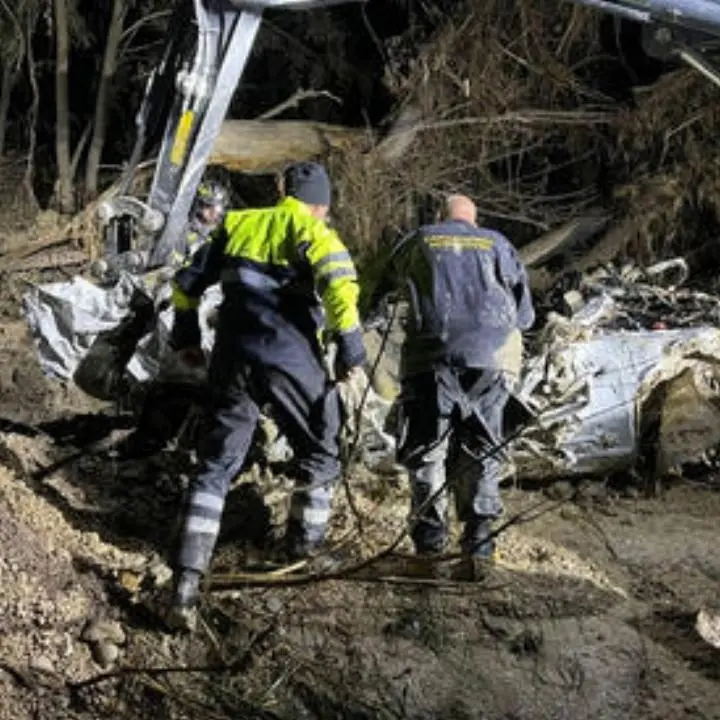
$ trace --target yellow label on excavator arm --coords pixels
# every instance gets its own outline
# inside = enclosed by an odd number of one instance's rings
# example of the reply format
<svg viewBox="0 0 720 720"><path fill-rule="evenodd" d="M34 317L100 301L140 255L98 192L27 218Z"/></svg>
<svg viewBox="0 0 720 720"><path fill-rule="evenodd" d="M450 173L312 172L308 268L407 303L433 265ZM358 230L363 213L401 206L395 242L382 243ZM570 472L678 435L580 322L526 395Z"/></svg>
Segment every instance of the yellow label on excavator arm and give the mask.
<svg viewBox="0 0 720 720"><path fill-rule="evenodd" d="M194 112L188 110L183 113L179 122L171 152L170 159L173 164L178 166L182 165L187 149L188 141L194 119Z"/></svg>

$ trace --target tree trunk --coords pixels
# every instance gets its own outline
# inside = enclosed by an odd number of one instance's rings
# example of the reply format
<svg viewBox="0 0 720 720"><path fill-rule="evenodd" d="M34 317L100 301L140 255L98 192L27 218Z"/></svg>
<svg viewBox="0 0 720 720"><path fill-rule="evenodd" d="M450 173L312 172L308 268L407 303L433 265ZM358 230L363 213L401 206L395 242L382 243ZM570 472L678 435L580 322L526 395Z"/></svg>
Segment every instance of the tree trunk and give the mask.
<svg viewBox="0 0 720 720"><path fill-rule="evenodd" d="M341 126L312 121L280 120L243 120L225 119L214 142L208 164L222 166L231 171L250 173L272 173L282 168L290 161L301 161L324 157L334 150L340 150L354 144L371 162L390 166L403 158L420 125L420 113L415 107L407 107L386 135L377 144L372 145L373 140L366 129ZM306 91L298 91L296 99L301 99Z"/></svg>
<svg viewBox="0 0 720 720"><path fill-rule="evenodd" d="M119 46L123 35L123 24L125 13L125 0L113 0L112 13L105 48L102 71L96 98L93 132L87 159L85 178L85 187L86 201L92 201L98 194L98 176L100 163L106 137L107 116L109 96L112 82L116 69Z"/></svg>
<svg viewBox="0 0 720 720"><path fill-rule="evenodd" d="M2 86L0 89L0 157L5 156L5 147L8 115L12 91L17 73L14 64L7 59L3 68L2 77Z"/></svg>
<svg viewBox="0 0 720 720"><path fill-rule="evenodd" d="M367 134L365 130L308 121L275 120L225 120L214 143L208 164L223 166L229 170L250 173L272 173L282 168L290 160L299 161L322 157L330 151L364 139Z"/></svg>
<svg viewBox="0 0 720 720"><path fill-rule="evenodd" d="M25 20L25 58L27 65L28 78L30 83L32 100L28 115L28 150L25 174L23 182L28 201L37 206L37 201L34 189L34 162L37 145L37 128L40 100L40 91L37 79L37 71L32 42L33 35L37 20L37 15L33 12L27 12Z"/></svg>
<svg viewBox="0 0 720 720"><path fill-rule="evenodd" d="M54 0L56 39L56 73L55 77L56 101L56 141L57 185L59 208L61 213L72 213L74 208L73 185L71 173L71 149L68 82L69 62L69 24L67 0Z"/></svg>

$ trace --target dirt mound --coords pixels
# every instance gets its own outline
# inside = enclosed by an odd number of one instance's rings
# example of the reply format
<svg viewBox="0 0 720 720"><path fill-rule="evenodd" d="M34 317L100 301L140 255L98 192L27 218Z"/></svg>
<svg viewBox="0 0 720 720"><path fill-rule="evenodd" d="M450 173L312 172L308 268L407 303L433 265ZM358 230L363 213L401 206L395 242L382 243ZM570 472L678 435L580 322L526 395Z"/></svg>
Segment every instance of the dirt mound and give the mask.
<svg viewBox="0 0 720 720"><path fill-rule="evenodd" d="M151 605L134 605L118 590L140 584L156 552L166 552L182 495L179 468L159 459L143 468L116 464L100 455L76 459L39 480L36 473L71 454L47 435L12 433L0 438L0 521L1 689L8 700L4 718L65 717L83 720L100 717L177 718L202 705L214 717L405 717L510 718L564 717L651 718L720 716L714 690L718 656L692 630L696 610L717 595L720 569L713 547L720 496L713 488L677 486L666 499L644 500L595 491L585 505L551 503L534 523L514 526L501 537L498 567L472 577L404 572L401 556L369 568L362 578L281 586L261 575L233 590L208 594L196 637L167 636ZM350 482L354 505L340 492L331 540L351 534L350 556L367 558L403 531L408 497L404 477L358 473ZM254 468L235 486L214 577L243 570L248 557L241 537L248 515L244 501L270 500L269 518L281 518L287 494L284 480ZM128 637L120 663L154 670L70 691L68 684L101 672L80 636L87 619L97 616L121 618ZM509 517L544 504L540 494L512 489L505 494ZM681 539L683 528L692 528L692 538ZM356 531L356 510L364 520Z"/></svg>
<svg viewBox="0 0 720 720"><path fill-rule="evenodd" d="M77 412L96 411L106 406L75 389L45 376L38 363L26 325L22 320L4 321L0 324L0 422L9 421L33 424L48 420L63 415L72 407ZM0 318L2 315L1 309L7 307L0 297Z"/></svg>
<svg viewBox="0 0 720 720"><path fill-rule="evenodd" d="M5 700L0 716L7 720L32 717L31 702L10 673L39 673L44 675L76 677L86 673L90 658L85 648L77 643L77 636L89 613L92 601L80 582L69 557L51 551L42 541L42 537L16 518L12 506L0 496L0 635L0 656L4 673L0 671L0 690ZM0 469L0 487L8 480L7 474ZM17 482L10 476L10 482Z"/></svg>
<svg viewBox="0 0 720 720"><path fill-rule="evenodd" d="M37 712L44 708L42 717L62 717L59 705L67 704L65 694L50 692L50 688L64 688L64 682L79 679L93 672L94 664L87 646L80 642L81 629L92 616L106 612L107 598L98 577L81 571L80 558L118 558L117 550L101 547L90 537L71 528L59 512L42 500L19 479L5 468L0 467L0 690L3 696L0 718L11 720L38 717Z"/></svg>
<svg viewBox="0 0 720 720"><path fill-rule="evenodd" d="M146 560L143 556L134 556L101 542L97 535L73 524L71 519L42 496L47 492L42 484L32 482L32 474L63 456L46 436L29 437L17 434L0 434L0 687L4 700L0 713L2 720L22 720L33 717L64 718L60 709L69 703L65 683L78 680L98 670L89 649L80 639L83 627L92 617L107 615L110 608L102 574L118 568L137 566Z"/></svg>

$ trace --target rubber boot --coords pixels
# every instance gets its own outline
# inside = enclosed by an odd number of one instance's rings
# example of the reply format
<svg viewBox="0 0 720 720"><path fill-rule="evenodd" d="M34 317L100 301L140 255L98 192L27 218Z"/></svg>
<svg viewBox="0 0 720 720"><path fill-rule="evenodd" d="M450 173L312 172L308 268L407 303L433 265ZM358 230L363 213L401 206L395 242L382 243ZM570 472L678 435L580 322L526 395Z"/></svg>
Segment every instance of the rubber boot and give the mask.
<svg viewBox="0 0 720 720"><path fill-rule="evenodd" d="M442 555L446 545L446 537L444 533L442 534L434 534L431 542L417 538L414 541L415 553L419 556L429 556Z"/></svg>
<svg viewBox="0 0 720 720"><path fill-rule="evenodd" d="M194 632L197 625L197 606L199 598L201 574L197 571L183 568L178 575L171 603L166 616L166 623L170 629L186 632Z"/></svg>
<svg viewBox="0 0 720 720"><path fill-rule="evenodd" d="M284 558L290 562L295 562L309 557L321 547L324 541L324 537L310 541L301 523L291 518L288 521L286 531L282 543L282 549Z"/></svg>

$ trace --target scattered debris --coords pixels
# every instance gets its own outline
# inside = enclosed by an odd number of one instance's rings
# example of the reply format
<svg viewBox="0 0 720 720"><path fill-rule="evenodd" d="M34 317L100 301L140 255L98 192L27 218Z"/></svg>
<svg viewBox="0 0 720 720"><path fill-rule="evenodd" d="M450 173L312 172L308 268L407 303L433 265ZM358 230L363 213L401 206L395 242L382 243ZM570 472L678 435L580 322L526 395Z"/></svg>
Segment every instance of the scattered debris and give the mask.
<svg viewBox="0 0 720 720"><path fill-rule="evenodd" d="M600 475L634 467L645 451L642 446L651 431L660 443L650 465L660 475L707 452L720 442L720 357L720 298L681 286L688 279L688 264L679 257L643 269L629 264L616 269L607 265L574 279L565 278L549 295L550 309L543 329L529 344L530 355L517 388L518 396L535 415L535 420L509 447L510 462L505 473L538 478L560 475ZM26 296L25 309L43 368L59 377L70 378L79 365L90 366L85 354L94 335L127 315L130 296L141 286L159 308L168 288L161 283L156 290L131 275L123 275L115 287L107 291L80 280L41 286ZM397 393L399 355L402 343L395 321L391 328L370 330L366 337L377 354L383 351L376 368L383 385L340 386L348 415L348 445L357 445L358 458L370 468L394 468L394 438L388 427ZM172 309L164 308L158 313L156 326L141 342L127 369L137 383L147 383L157 378L179 377L188 370L160 363L170 325ZM293 453L269 417L263 417L258 438L268 463L287 462ZM220 297L217 285L201 304L203 347L209 352L215 337L211 319ZM590 218L586 225L570 226L589 234L603 226L604 218ZM108 374L107 365L100 360L88 371L99 380ZM553 258L553 251L532 255Z"/></svg>
<svg viewBox="0 0 720 720"><path fill-rule="evenodd" d="M643 269L628 264L618 270L603 267L581 278L575 289L563 293L557 304L571 311L568 317L552 311L534 347L536 355L528 361L517 393L536 414L536 421L514 442L511 453L517 474L526 477L552 477L558 475L598 475L632 468L643 455L652 452L649 465L657 475L698 458L720 443L720 412L714 409L720 401L720 306L720 300L707 294L675 286L687 279L687 267L681 257Z"/></svg>

